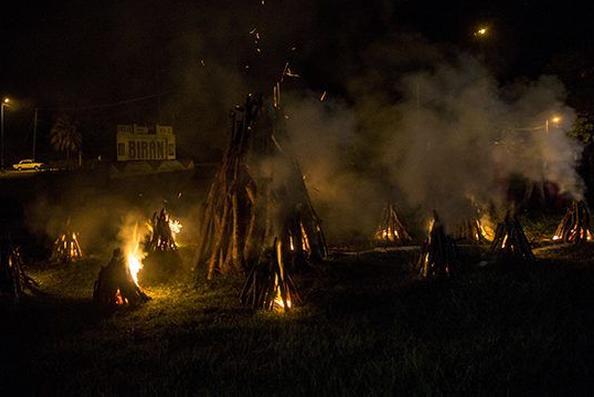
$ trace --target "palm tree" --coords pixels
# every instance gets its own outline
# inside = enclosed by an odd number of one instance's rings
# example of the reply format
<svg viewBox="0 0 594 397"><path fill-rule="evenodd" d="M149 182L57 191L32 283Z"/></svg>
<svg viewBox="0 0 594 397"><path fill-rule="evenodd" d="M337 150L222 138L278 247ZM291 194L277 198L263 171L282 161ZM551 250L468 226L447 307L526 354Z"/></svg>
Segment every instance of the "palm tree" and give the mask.
<svg viewBox="0 0 594 397"><path fill-rule="evenodd" d="M55 150L61 152L65 152L67 161L69 161L72 152L78 151L79 157L79 167L81 164L81 153L82 137L78 129L77 123L75 123L69 115L61 115L56 118L54 123L50 132L50 142L54 149Z"/></svg>

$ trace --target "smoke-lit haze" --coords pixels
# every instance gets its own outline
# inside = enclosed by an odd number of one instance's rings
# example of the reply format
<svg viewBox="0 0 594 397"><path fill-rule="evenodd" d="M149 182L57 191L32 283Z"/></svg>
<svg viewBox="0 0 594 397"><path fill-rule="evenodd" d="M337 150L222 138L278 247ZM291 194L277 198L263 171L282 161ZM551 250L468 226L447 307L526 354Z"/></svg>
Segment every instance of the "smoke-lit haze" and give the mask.
<svg viewBox="0 0 594 397"><path fill-rule="evenodd" d="M359 86L359 95L350 106L339 104L330 105L314 100L293 99L287 106L290 117L288 124L313 197L328 221L331 234L344 236L347 229L370 234L379 221L381 207L388 198L395 199L400 206L419 210L426 216L435 208L448 225L454 225L462 219L473 215L472 201L482 206L493 204L502 211L510 204L505 200L510 176L520 176L537 183L546 180L556 184L562 192L581 199L583 184L575 168L579 159L580 147L564 133L575 117L573 110L564 105L565 93L562 85L555 77L544 76L537 80L500 87L481 63L468 55L459 55L452 61L440 60L421 70L396 76L387 89L367 92ZM401 95L390 101L388 90L396 90ZM552 121L554 116L561 116L559 124Z"/></svg>

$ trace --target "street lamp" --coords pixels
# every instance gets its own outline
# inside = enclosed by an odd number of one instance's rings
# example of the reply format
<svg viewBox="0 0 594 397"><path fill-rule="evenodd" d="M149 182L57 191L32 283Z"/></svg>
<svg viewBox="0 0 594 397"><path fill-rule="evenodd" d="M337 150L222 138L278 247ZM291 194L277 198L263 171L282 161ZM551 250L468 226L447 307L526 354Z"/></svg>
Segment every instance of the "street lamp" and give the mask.
<svg viewBox="0 0 594 397"><path fill-rule="evenodd" d="M0 104L0 160L0 170L4 170L4 115L4 111L5 107L8 107L11 101L9 97L5 97Z"/></svg>
<svg viewBox="0 0 594 397"><path fill-rule="evenodd" d="M485 37L488 33L489 29L487 28L489 27L483 26L481 27L480 27L474 32L474 36L479 38L481 37Z"/></svg>
<svg viewBox="0 0 594 397"><path fill-rule="evenodd" d="M556 115L555 115L550 118L546 120L545 127L546 134L547 133L549 133L549 123L551 123L555 125L558 125L561 121L562 120L560 116Z"/></svg>

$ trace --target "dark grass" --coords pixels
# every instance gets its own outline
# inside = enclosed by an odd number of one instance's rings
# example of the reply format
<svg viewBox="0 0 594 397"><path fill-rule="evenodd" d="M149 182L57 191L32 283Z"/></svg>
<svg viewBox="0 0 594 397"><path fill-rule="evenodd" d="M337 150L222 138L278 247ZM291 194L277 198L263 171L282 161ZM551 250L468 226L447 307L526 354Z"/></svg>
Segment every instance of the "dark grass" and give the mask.
<svg viewBox="0 0 594 397"><path fill-rule="evenodd" d="M146 288L154 299L143 307L106 316L93 309L90 299L92 285L101 262L90 259L74 267L33 272L50 295L28 299L19 308L2 307L1 395L17 390L22 394L116 394L313 395L466 394L585 393L593 390L594 346L592 337L594 322L594 269L590 249L560 247L543 248L536 266L504 272L493 268L476 269L473 265L480 260L481 251L464 248L462 258L466 265L455 278L420 283L410 276L415 251L375 252L359 255L337 255L324 266L299 280L307 305L289 314L255 313L238 305L239 279L191 288L191 274L182 272L169 283Z"/></svg>

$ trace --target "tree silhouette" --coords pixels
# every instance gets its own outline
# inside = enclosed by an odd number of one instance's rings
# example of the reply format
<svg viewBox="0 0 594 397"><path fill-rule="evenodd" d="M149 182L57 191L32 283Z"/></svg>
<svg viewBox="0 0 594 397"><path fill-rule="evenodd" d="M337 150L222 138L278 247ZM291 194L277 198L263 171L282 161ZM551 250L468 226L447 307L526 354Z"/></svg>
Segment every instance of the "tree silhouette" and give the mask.
<svg viewBox="0 0 594 397"><path fill-rule="evenodd" d="M80 153L82 141L82 137L78 129L77 123L75 123L69 115L61 115L56 118L54 123L50 132L50 142L54 149L59 152L65 152L67 160L70 160L70 156L72 152L79 151L79 166L80 164Z"/></svg>

